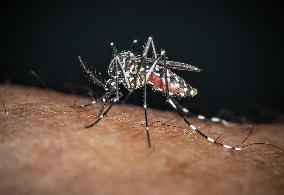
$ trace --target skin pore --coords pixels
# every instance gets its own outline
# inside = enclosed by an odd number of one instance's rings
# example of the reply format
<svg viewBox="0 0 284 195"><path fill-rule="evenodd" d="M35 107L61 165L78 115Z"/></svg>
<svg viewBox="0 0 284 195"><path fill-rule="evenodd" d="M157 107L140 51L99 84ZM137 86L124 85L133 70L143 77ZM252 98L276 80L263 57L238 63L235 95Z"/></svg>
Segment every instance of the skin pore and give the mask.
<svg viewBox="0 0 284 195"><path fill-rule="evenodd" d="M7 85L0 85L0 194L7 194L137 194L221 194L281 194L284 190L284 155L281 150L267 145L252 145L247 147L242 151L231 151L215 145L192 132L178 115L171 111L162 111L149 109L148 115L151 135L152 147L148 149L144 127L144 114L143 107L122 104L114 105L106 117L97 124L91 128L83 128L93 120L100 108L100 104L84 108L71 108L77 98L79 104L91 101L85 98L52 91L23 86ZM203 132L225 143L235 146L241 143L249 133L253 126L236 124L230 127L187 117L193 124L201 128ZM254 126L254 131L242 145L257 142L266 142L282 147L284 138L283 123L268 124L261 124Z"/></svg>

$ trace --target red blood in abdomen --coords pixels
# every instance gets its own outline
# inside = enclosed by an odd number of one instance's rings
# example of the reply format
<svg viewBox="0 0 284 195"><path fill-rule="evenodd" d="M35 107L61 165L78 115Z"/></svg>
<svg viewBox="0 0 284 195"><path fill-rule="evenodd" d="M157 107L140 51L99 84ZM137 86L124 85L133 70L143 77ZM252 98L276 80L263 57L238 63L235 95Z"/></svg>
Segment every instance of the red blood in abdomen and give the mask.
<svg viewBox="0 0 284 195"><path fill-rule="evenodd" d="M166 90L166 86L165 79L163 77L157 76L153 74L151 74L148 79L147 82L152 85L153 85L155 89L160 91L164 91ZM181 93L183 92L182 89L181 89L172 83L170 83L168 84L169 92L175 94Z"/></svg>

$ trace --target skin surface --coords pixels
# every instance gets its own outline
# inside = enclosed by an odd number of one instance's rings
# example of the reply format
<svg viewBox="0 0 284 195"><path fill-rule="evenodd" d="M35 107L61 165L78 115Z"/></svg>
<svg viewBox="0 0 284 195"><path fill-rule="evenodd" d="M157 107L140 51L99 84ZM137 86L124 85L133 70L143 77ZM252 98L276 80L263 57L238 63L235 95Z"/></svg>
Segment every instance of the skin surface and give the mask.
<svg viewBox="0 0 284 195"><path fill-rule="evenodd" d="M284 155L279 149L266 145L254 145L247 147L242 151L230 151L210 143L191 131L181 119L174 112L168 111L149 110L149 118L153 148L148 149L144 129L144 112L142 107L120 104L113 107L106 117L93 127L86 129L85 125L89 124L100 109L100 105L93 106L86 108L71 108L76 99L78 104L89 102L86 98L73 96L57 92L28 87L9 85L0 85L1 106L0 111L0 194L199 194L284 194ZM194 118L187 118L195 125L202 128L204 132L214 138L223 135L217 140L236 146L249 134L252 126L235 124L231 127L198 120ZM267 142L280 147L283 143L284 137L283 124L272 124L254 126L254 132L242 145L255 142ZM161 124L176 116L173 120L165 125Z"/></svg>

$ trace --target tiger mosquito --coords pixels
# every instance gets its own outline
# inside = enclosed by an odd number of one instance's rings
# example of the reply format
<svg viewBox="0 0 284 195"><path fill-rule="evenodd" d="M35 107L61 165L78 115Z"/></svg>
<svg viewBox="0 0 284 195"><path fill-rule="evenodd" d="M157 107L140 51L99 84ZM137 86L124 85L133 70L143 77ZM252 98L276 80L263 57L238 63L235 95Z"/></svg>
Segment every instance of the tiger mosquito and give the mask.
<svg viewBox="0 0 284 195"><path fill-rule="evenodd" d="M131 93L136 90L144 87L144 105L145 129L148 146L151 147L150 131L148 121L147 108L147 86L151 87L153 90L161 93L166 97L166 101L178 114L194 133L195 131L202 137L210 142L227 149L236 150L242 150L242 147L234 147L220 142L206 135L197 127L189 122L185 115L189 113L188 109L185 108L180 105L177 100L182 98L193 97L199 92L190 85L182 78L170 70L172 69L199 72L202 70L197 67L190 64L180 62L170 61L167 59L165 50L161 50L160 54L157 53L152 37L149 37L143 51L142 55L137 54L136 50L137 46L137 40L133 41L132 51L128 51L118 52L118 51L114 43L109 44L113 52L113 58L109 64L108 73L111 78L104 82L98 79L96 75L91 71L87 67L83 62L80 56L78 56L81 65L92 81L97 85L101 87L105 90L105 94L102 97L87 104L81 105L78 107L83 107L95 104L102 101L103 103L99 112L93 121L84 127L88 128L91 127L98 123L108 112L115 103L118 103L123 96L119 89L120 84L123 86ZM152 57L147 57L151 46L153 55ZM211 119L214 122L219 122L222 120L215 117ZM198 115L198 119L205 119L204 115Z"/></svg>

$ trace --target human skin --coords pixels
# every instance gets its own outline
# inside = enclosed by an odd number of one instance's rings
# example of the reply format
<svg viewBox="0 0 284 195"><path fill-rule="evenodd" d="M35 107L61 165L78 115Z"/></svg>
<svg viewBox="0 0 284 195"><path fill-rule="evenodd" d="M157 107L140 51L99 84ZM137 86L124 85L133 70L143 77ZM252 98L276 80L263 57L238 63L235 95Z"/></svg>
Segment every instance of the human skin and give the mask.
<svg viewBox="0 0 284 195"><path fill-rule="evenodd" d="M252 145L245 148L241 151L230 151L209 142L191 131L175 112L149 109L149 113L152 147L148 148L144 129L144 112L142 107L123 104L114 105L108 115L92 128L83 128L90 123L98 112L100 105L83 108L72 108L76 99L78 103L85 103L89 101L85 98L52 91L23 86L7 85L0 85L1 106L0 111L0 194L200 194L284 194L284 155L280 149L267 145ZM235 124L231 127L198 120L194 118L187 119L200 128L206 133L215 138L221 135L218 140L235 146L241 143L251 130L251 126ZM255 125L253 134L241 145L256 142L267 142L280 147L283 143L284 137L283 124L277 123L268 125ZM173 121L163 124L174 117Z"/></svg>

